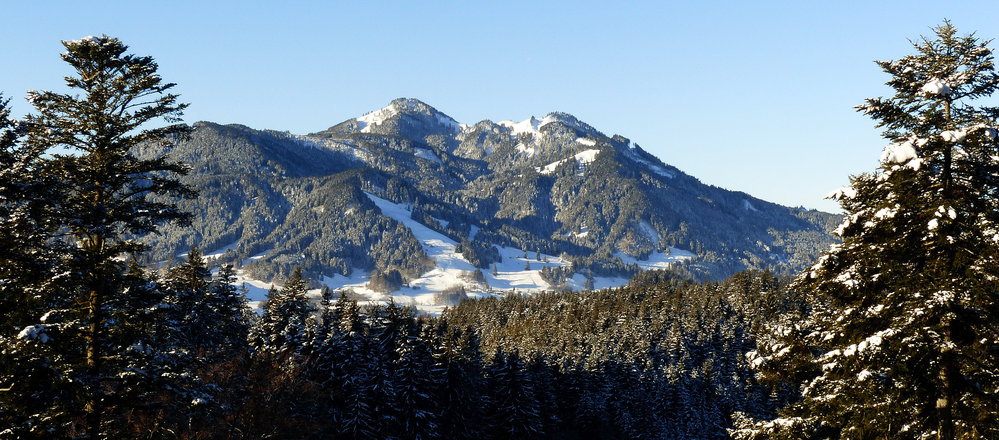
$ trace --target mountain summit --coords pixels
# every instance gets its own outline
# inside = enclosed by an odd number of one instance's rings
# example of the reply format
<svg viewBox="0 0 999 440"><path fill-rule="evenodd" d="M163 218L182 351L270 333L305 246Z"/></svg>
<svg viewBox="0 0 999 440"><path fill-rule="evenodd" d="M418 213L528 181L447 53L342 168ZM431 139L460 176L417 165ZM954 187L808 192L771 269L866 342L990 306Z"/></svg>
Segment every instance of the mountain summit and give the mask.
<svg viewBox="0 0 999 440"><path fill-rule="evenodd" d="M206 122L195 123L192 137L179 143L171 154L192 165L194 172L186 178L202 195L185 207L196 214L194 229L165 229L162 235L146 237L156 261L168 260L196 245L217 260L238 263L249 280L280 280L298 266L306 275L335 287L351 285L355 291L376 299L389 294L427 304L492 293L621 285L641 270L664 268L699 279L721 278L743 269L767 269L779 273L794 273L812 261L834 240L828 231L839 220L835 215L772 204L743 193L706 185L647 152L623 136L608 136L567 113L551 113L539 119L463 124L417 99L396 99L383 108L337 124L324 131L302 136Z"/></svg>

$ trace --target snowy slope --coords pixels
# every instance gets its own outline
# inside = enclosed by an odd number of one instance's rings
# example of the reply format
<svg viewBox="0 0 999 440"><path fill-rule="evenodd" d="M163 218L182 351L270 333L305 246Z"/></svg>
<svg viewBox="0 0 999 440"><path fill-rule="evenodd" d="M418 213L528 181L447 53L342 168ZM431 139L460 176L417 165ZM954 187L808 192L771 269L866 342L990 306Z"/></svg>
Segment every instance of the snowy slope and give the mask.
<svg viewBox="0 0 999 440"><path fill-rule="evenodd" d="M550 116L547 116L540 120L532 116L524 121L516 122L507 120L499 122L500 125L511 129L511 135L515 136L524 133L535 135L539 135L541 127L556 120Z"/></svg>
<svg viewBox="0 0 999 440"><path fill-rule="evenodd" d="M586 165L593 162L600 151L595 149L589 149L576 154L571 158L576 160L577 163L581 168ZM540 174L551 174L562 164L570 160L570 159L565 159L551 163L543 167L537 169Z"/></svg>
<svg viewBox="0 0 999 440"><path fill-rule="evenodd" d="M540 258L534 251L526 254L524 250L498 246L502 260L496 264L496 275L491 270L482 270L486 283L480 283L467 280L463 275L478 270L455 250L457 243L448 237L433 230L411 218L411 211L408 206L391 202L369 193L368 197L376 204L383 214L404 224L420 242L428 256L436 261L436 267L397 291L387 295L372 290L367 287L370 275L361 270L355 270L351 278L340 275L318 281L333 290L349 289L371 302L384 302L390 299L399 304L412 305L424 313L439 314L445 306L435 303L435 294L450 287L463 286L471 298L512 293L535 293L551 289L551 285L542 279L540 272L543 267L569 266L568 262L556 256L541 254ZM618 255L626 264L635 263L644 269L659 269L694 256L691 252L672 248L668 253L655 253L646 260L637 260L624 254ZM260 307L273 283L251 279L239 270L235 284L246 286L248 300L253 308ZM596 289L617 287L628 283L628 279L617 277L596 277L593 284ZM587 282L584 275L576 274L566 282L573 290L582 290ZM238 244L234 243L206 255L220 255L227 249L234 248ZM246 263L266 256L272 250L267 250L247 259ZM313 289L308 295L318 298L320 289Z"/></svg>
<svg viewBox="0 0 999 440"><path fill-rule="evenodd" d="M357 126L362 133L370 133L373 127L381 124L391 118L404 112L431 112L435 117L438 123L447 127L456 132L462 132L462 125L453 119L436 111L422 103L416 100L406 99L397 99L384 108L369 113L355 119Z"/></svg>

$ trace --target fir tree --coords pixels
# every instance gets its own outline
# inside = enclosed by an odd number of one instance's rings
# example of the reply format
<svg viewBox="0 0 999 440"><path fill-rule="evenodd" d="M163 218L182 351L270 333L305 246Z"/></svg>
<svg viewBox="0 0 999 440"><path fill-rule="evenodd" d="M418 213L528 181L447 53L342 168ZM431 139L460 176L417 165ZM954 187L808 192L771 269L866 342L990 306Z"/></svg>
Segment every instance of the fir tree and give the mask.
<svg viewBox="0 0 999 440"><path fill-rule="evenodd" d="M65 412L53 405L37 419L52 421L64 416L72 421L62 425L71 435L93 438L109 435L110 422L132 407L143 406L144 402L124 402L123 396L151 397L150 391L130 387L156 386L145 380L123 380L123 368L129 368L129 377L151 378L152 370L140 370L130 365L151 365L144 361L150 353L168 353L175 348L167 345L149 345L140 353L141 340L122 339L139 336L123 329L127 322L115 318L123 311L116 308L136 305L130 286L142 285L128 280L121 259L124 253L143 250L131 237L156 231L160 224L170 221L186 222L187 216L164 197L194 195L174 177L186 168L163 157L141 160L135 157L138 147L155 144L167 150L173 138L187 130L181 125L147 128L161 119L168 123L177 123L185 105L177 103L177 96L166 92L174 85L163 83L152 58L126 54L127 47L117 39L104 36L64 42L67 51L61 56L76 72L65 79L69 87L82 95L29 91L28 98L38 113L27 118L26 154L16 159L20 171L36 166L34 183L46 183L55 197L39 198L47 208L33 212L35 225L57 225L60 235L49 236L47 241L71 244L60 250L60 260L49 268L61 274L59 289L52 287L36 297L46 302L45 325L61 329L56 356L49 356L47 365L62 372L60 376L71 384L72 397L64 402ZM54 153L40 161L31 158L42 152ZM156 202L149 196L162 196Z"/></svg>
<svg viewBox="0 0 999 440"><path fill-rule="evenodd" d="M440 413L439 402L434 398L442 382L442 371L439 364L432 357L427 333L420 332L423 328L413 320L404 329L396 344L397 359L395 367L395 387L396 399L399 403L399 408L397 424L399 437L405 439L433 439L442 438L438 424L438 420Z"/></svg>
<svg viewBox="0 0 999 440"><path fill-rule="evenodd" d="M247 342L251 316L254 312L248 307L245 290L235 286L236 272L232 265L225 264L220 267L208 287L208 292L205 303L206 314L205 323L213 323L207 328L214 328L214 333L211 337L209 344L219 359L230 359L234 355L243 353L247 347Z"/></svg>
<svg viewBox="0 0 999 440"><path fill-rule="evenodd" d="M915 54L877 64L891 76L892 97L871 99L857 108L873 118L889 140L878 171L853 177L850 187L835 194L848 215L838 231L843 240L798 280L795 287L814 299L811 312L803 322L784 325L775 333L783 337L765 344L756 363L788 369L802 385L800 402L787 408L778 422L765 422L735 432L742 437L810 434L840 438L999 438L999 378L999 260L999 162L996 123L999 109L981 106L977 100L991 96L999 85L991 50L974 36L960 36L948 21L934 29L935 36L914 42Z"/></svg>
<svg viewBox="0 0 999 440"><path fill-rule="evenodd" d="M483 361L476 334L470 329L464 331L448 326L444 320L435 323L432 327L432 335L424 339L431 339L434 346L433 354L441 371L442 383L434 399L440 407L440 416L438 420L441 436L450 439L474 439L483 437L482 430L486 428L482 412L484 391L482 380Z"/></svg>
<svg viewBox="0 0 999 440"><path fill-rule="evenodd" d="M54 276L60 256L59 243L50 240L59 226L53 219L51 212L58 200L60 187L42 171L46 164L42 156L44 149L30 147L23 142L26 125L11 118L6 99L0 96L0 391L0 426L7 426L12 436L24 438L48 436L50 431L69 424L65 406L72 404L74 388L68 385L56 365L51 360L63 349L54 338L61 334L57 316L48 314L52 309L69 307L66 299L54 294L61 283ZM48 418L38 419L37 414L45 414Z"/></svg>
<svg viewBox="0 0 999 440"><path fill-rule="evenodd" d="M340 437L353 439L376 438L380 416L375 412L377 393L369 386L374 362L372 343L365 333L365 327L356 302L348 298L346 294L342 294L335 305L336 315L340 317L339 330L333 331L337 336L333 343L327 345L326 349L331 352L329 357L332 361L332 373L335 400L332 414L338 426Z"/></svg>
<svg viewBox="0 0 999 440"><path fill-rule="evenodd" d="M499 352L494 355L492 362L486 368L489 389L488 399L491 433L493 439L511 439L544 438L544 424L534 390L535 384L534 378L517 352L507 353Z"/></svg>
<svg viewBox="0 0 999 440"><path fill-rule="evenodd" d="M298 355L306 342L307 330L306 326L312 313L312 307L306 295L306 284L300 268L296 268L294 272L286 281L284 286L279 290L272 288L264 305L264 314L254 328L251 335L251 340L254 346L261 352L283 358L294 355Z"/></svg>
<svg viewBox="0 0 999 440"><path fill-rule="evenodd" d="M43 159L44 149L30 146L23 142L27 127L23 122L11 118L7 100L0 93L0 281L0 310L4 311L0 325L3 332L20 329L44 313L45 284L52 278L51 274L59 253L50 239L59 225L54 221L52 211L60 197L60 185L43 171L48 162Z"/></svg>

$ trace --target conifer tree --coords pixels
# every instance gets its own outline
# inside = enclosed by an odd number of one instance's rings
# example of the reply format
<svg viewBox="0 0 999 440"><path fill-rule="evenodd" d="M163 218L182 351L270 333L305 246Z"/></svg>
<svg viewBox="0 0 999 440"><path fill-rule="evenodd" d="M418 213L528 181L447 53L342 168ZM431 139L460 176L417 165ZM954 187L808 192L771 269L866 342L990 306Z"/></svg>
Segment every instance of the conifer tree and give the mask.
<svg viewBox="0 0 999 440"><path fill-rule="evenodd" d="M306 283L302 276L301 268L296 268L294 272L286 281L285 285L279 290L272 288L264 305L264 314L254 328L251 335L251 340L254 346L263 353L283 357L299 354L299 350L305 345L307 333L306 325L312 313L312 307L306 295Z"/></svg>
<svg viewBox="0 0 999 440"><path fill-rule="evenodd" d="M232 283L235 277L231 264L219 268L217 276L213 279L199 249L193 248L188 255L188 260L180 266L171 269L167 276L171 288L169 300L173 305L172 313L185 349L189 350L205 366L228 359L245 348L248 330L246 319L246 298Z"/></svg>
<svg viewBox="0 0 999 440"><path fill-rule="evenodd" d="M434 339L434 354L441 372L441 385L434 397L440 409L440 416L438 420L441 436L450 439L474 439L484 437L481 431L486 428L482 411L484 394L482 376L483 365L481 352L476 334L470 329L464 331L447 325L446 321L442 320L435 323L432 328L433 332L424 339Z"/></svg>
<svg viewBox="0 0 999 440"><path fill-rule="evenodd" d="M44 183L55 197L38 198L44 209L34 211L32 224L47 227L53 224L58 234L45 237L50 245L68 244L59 250L59 260L48 268L61 276L51 280L60 284L43 289L47 292L37 296L48 310L37 320L60 332L52 347L57 349L45 356L47 362L72 389L70 397L60 405L53 405L36 419L51 421L66 417L69 422L55 422L70 435L93 438L110 435L111 420L118 416L109 411L126 411L145 402L123 402L121 396L152 396L149 392L129 387L156 386L147 380L127 381L119 369L144 364L147 355L174 347L148 346L141 353L133 349L142 341L121 339L136 336L132 331L121 331L126 323L114 317L123 312L115 307L133 307L131 286L141 285L127 279L121 257L128 252L140 251L144 247L130 238L154 231L166 221L186 222L188 216L174 206L168 197L193 196L193 192L175 179L186 168L161 156L150 159L137 159L137 149L143 145L155 145L163 151L169 148L171 140L187 131L178 121L186 105L177 102L177 95L167 93L174 85L162 82L152 58L126 54L127 47L115 38L104 36L63 42L67 50L61 57L75 70L65 81L75 94L28 91L28 98L38 113L27 117L26 154L16 159L21 171L34 167L36 185ZM138 378L151 378L151 371L134 368L129 373ZM157 128L147 128L162 120L173 125ZM51 153L38 162L38 153ZM155 202L150 196L161 196Z"/></svg>
<svg viewBox="0 0 999 440"><path fill-rule="evenodd" d="M402 333L396 342L397 361L395 367L395 387L396 399L399 403L399 408L397 424L399 438L416 440L420 438L424 440L442 438L438 423L440 413L439 402L434 398L442 382L442 370L431 354L430 342L427 337L428 333L420 331L422 326L410 319L409 325L402 328Z"/></svg>
<svg viewBox="0 0 999 440"><path fill-rule="evenodd" d="M892 77L887 84L894 89L894 97L869 99L857 108L873 118L891 144L886 147L878 171L852 177L851 186L835 193L847 215L837 232L844 238L796 282L795 288L814 299L810 315L802 322L788 322L774 333L784 337L765 343L754 363L789 370L801 385L801 401L785 409L782 418L736 431L736 437L751 438L814 436L841 438L999 438L999 278L999 162L996 124L999 109L981 105L980 98L990 97L999 86L991 49L972 35L961 37L948 21L933 29L935 36L914 42L915 54L877 64Z"/></svg>
<svg viewBox="0 0 999 440"><path fill-rule="evenodd" d="M69 299L56 294L67 280L63 277L55 277L65 243L50 240L60 226L53 218L52 211L60 197L61 186L43 171L47 163L43 157L44 148L28 146L24 141L27 125L11 118L6 99L0 96L0 391L0 426L6 426L8 435L19 438L45 438L73 424L75 394L79 389L61 372L62 366L52 361L69 345L60 336L68 329L60 323L59 313L49 313L56 309L68 309Z"/></svg>
<svg viewBox="0 0 999 440"><path fill-rule="evenodd" d="M245 289L235 287L236 274L235 270L231 264L224 264L218 270L208 287L208 295L206 302L207 316L205 322L214 322L215 333L211 343L220 359L231 359L232 355L244 352L247 347L248 336L251 316L254 312L247 306Z"/></svg>
<svg viewBox="0 0 999 440"><path fill-rule="evenodd" d="M488 376L488 399L491 434L494 439L511 439L544 438L544 424L534 391L535 382L521 357L516 351L511 353L497 352L486 369Z"/></svg>
<svg viewBox="0 0 999 440"><path fill-rule="evenodd" d="M365 333L365 327L356 302L348 298L346 294L342 294L335 305L336 315L340 317L339 329L334 331L337 336L333 343L327 345L327 349L330 353L332 376L334 380L334 398L333 419L338 423L339 437L356 439L377 437L378 415L375 411L376 392L368 386L374 363L372 343Z"/></svg>
<svg viewBox="0 0 999 440"><path fill-rule="evenodd" d="M21 121L11 118L7 100L0 93L0 281L0 310L5 311L0 317L0 329L20 331L21 327L42 313L44 308L39 299L44 297L44 284L50 280L50 274L58 255L49 239L59 225L52 220L51 211L59 198L59 186L43 172L46 162L43 157L44 149L29 146L23 142L27 126Z"/></svg>

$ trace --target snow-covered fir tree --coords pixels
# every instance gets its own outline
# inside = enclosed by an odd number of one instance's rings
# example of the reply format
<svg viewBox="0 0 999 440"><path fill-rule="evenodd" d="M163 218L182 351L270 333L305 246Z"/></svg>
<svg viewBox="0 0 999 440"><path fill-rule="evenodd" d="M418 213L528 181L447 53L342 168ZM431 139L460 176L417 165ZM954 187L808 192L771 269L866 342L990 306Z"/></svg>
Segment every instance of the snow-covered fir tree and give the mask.
<svg viewBox="0 0 999 440"><path fill-rule="evenodd" d="M469 329L465 331L448 326L445 321L436 321L424 334L424 339L432 342L434 348L433 353L442 382L433 398L441 411L437 423L442 437L450 439L471 439L482 438L485 421L482 413L483 403L482 355L475 332Z"/></svg>
<svg viewBox="0 0 999 440"><path fill-rule="evenodd" d="M847 215L838 232L843 240L798 280L795 287L814 299L804 321L788 321L775 332L779 337L762 345L760 352L751 354L752 361L766 370L801 381L801 401L785 409L777 420L745 424L733 433L739 438L803 437L856 439L879 438L908 439L999 438L999 200L999 147L996 122L999 109L982 105L980 99L991 96L999 86L991 49L973 35L961 36L948 21L934 29L934 36L914 41L915 54L877 64L889 74L893 97L870 99L857 108L874 119L889 141L877 171L852 177L851 186L835 193Z"/></svg>
<svg viewBox="0 0 999 440"><path fill-rule="evenodd" d="M169 270L167 277L171 288L169 301L172 305L172 312L184 345L201 363L208 365L228 359L245 348L248 330L246 319L247 307L245 297L233 284L235 277L232 265L225 265L219 268L218 275L213 278L199 250L195 248L190 251L186 263Z"/></svg>
<svg viewBox="0 0 999 440"><path fill-rule="evenodd" d="M306 282L302 277L301 268L296 268L294 272L286 281L281 289L271 288L263 307L264 311L263 315L252 330L250 337L254 347L261 352L283 357L298 354L299 350L306 344L307 324L314 309L306 295L307 291Z"/></svg>
<svg viewBox="0 0 999 440"><path fill-rule="evenodd" d="M59 226L50 213L59 198L60 187L55 185L56 180L44 172L47 163L43 157L44 149L31 147L23 142L27 125L11 118L7 100L0 97L0 391L0 426L5 426L0 435L21 438L45 438L73 424L73 395L78 391L59 370L67 363L59 362L59 354L66 343L65 338L55 339L68 329L59 323L58 314L51 311L68 308L68 299L55 294L67 279L57 276L61 243L50 239Z"/></svg>

